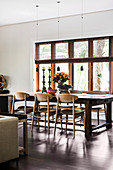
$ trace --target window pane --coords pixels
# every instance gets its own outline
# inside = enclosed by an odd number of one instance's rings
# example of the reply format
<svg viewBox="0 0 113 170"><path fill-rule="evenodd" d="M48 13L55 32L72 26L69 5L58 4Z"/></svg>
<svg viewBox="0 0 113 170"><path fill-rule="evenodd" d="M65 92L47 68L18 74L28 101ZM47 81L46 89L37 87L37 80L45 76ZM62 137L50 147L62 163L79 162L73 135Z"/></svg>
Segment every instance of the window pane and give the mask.
<svg viewBox="0 0 113 170"><path fill-rule="evenodd" d="M86 63L75 63L74 66L74 89L77 90L82 90L87 91L88 89L88 64Z"/></svg>
<svg viewBox="0 0 113 170"><path fill-rule="evenodd" d="M69 74L69 64L67 63L59 63L57 64L56 65L56 73L59 72L66 72L64 73ZM60 71L57 71L57 67L59 66L60 67Z"/></svg>
<svg viewBox="0 0 113 170"><path fill-rule="evenodd" d="M39 59L40 58L42 60L47 59L51 59L51 44L48 44L44 45L40 45L39 51L40 51Z"/></svg>
<svg viewBox="0 0 113 170"><path fill-rule="evenodd" d="M74 58L84 58L88 57L88 41L84 41L80 42L74 42Z"/></svg>
<svg viewBox="0 0 113 170"><path fill-rule="evenodd" d="M103 39L105 40L94 40L93 43L93 57L105 57L109 56L109 40L107 39Z"/></svg>
<svg viewBox="0 0 113 170"><path fill-rule="evenodd" d="M93 90L106 91L110 90L109 89L109 63L107 62L103 62L101 63L94 63L93 66Z"/></svg>
<svg viewBox="0 0 113 170"><path fill-rule="evenodd" d="M68 43L57 43L56 46L56 58L68 58Z"/></svg>
<svg viewBox="0 0 113 170"><path fill-rule="evenodd" d="M43 82L43 73L42 68L45 67L45 83L46 91L48 89L49 85L48 83L49 79L49 74L48 67L51 67L51 64L41 64L40 67L40 82L39 80L40 84L40 90L42 90L43 85L42 80Z"/></svg>

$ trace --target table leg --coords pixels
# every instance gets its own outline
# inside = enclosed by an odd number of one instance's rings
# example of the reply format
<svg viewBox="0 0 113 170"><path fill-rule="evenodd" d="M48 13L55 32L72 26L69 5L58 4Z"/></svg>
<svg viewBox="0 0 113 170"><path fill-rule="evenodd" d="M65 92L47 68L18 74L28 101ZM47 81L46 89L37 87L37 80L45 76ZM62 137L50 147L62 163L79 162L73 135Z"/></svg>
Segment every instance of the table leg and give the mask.
<svg viewBox="0 0 113 170"><path fill-rule="evenodd" d="M107 109L106 122L110 124L105 127L108 129L112 127L112 117L111 119L112 111L112 102L108 103L107 104Z"/></svg>
<svg viewBox="0 0 113 170"><path fill-rule="evenodd" d="M12 104L13 98L14 97L10 96L8 98L8 109L9 113L12 113Z"/></svg>
<svg viewBox="0 0 113 170"><path fill-rule="evenodd" d="M23 142L24 150L25 150L24 154L28 154L28 141L27 128L27 121L26 119L23 123Z"/></svg>
<svg viewBox="0 0 113 170"><path fill-rule="evenodd" d="M85 135L86 139L90 139L88 138L90 137L92 133L91 120L91 107L88 101L85 106L86 106L86 110L85 121Z"/></svg>

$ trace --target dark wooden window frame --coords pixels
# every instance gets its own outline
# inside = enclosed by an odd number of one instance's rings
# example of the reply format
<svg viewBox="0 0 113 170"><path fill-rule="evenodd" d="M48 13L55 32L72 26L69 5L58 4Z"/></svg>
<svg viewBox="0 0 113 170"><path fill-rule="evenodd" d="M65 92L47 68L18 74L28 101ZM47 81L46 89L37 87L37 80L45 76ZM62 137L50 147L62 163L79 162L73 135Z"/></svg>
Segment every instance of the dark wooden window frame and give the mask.
<svg viewBox="0 0 113 170"><path fill-rule="evenodd" d="M39 42L35 44L36 50L36 56L35 60L36 68L36 91L39 91L39 79L40 81L39 74L39 64L51 64L52 68L52 77L54 76L55 72L56 63L69 63L69 68L70 82L69 82L74 88L74 63L88 63L88 90L93 90L93 63L96 62L109 62L109 91L108 93L112 94L113 92L113 55L113 36L105 37L90 38L82 39L64 40L58 41L40 42ZM109 39L109 56L103 57L97 57L93 58L93 40L101 40L103 39ZM88 41L88 58L74 58L74 42L78 42L80 41ZM57 59L56 58L55 45L58 43L67 43L68 41L68 54L69 58ZM51 61L50 59L42 60L39 59L39 46L42 44L51 44ZM52 84L52 88L55 88L55 85L53 81Z"/></svg>

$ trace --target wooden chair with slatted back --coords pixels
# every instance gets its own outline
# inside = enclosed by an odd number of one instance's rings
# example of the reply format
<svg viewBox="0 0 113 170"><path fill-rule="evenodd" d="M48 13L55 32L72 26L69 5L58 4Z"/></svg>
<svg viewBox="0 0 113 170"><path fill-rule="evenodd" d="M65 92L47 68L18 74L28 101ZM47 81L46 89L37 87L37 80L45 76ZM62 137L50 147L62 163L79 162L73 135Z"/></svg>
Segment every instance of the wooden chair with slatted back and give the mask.
<svg viewBox="0 0 113 170"><path fill-rule="evenodd" d="M80 110L76 109L75 104L75 102L78 98L78 96L69 94L59 94L58 96L57 94L57 99L56 114L55 126L54 133L54 137L56 132L56 127L57 121L59 118L60 115L60 120L64 121L63 120L66 122L66 133L67 131L67 124L69 120L68 117L70 114L72 117L72 119L71 119L73 122L73 135L75 138L75 119L79 117L81 118L82 117L84 124L85 126L84 111L79 109ZM60 103L72 103L73 105L71 109L67 109L65 108L66 109L61 109L60 113L59 114L58 110L60 106ZM62 118L62 116L64 116L65 114L65 118Z"/></svg>
<svg viewBox="0 0 113 170"><path fill-rule="evenodd" d="M16 92L13 96L12 112L12 114L18 113L23 114L27 115L25 114L31 114L29 113L33 112L33 106L29 106L28 104L29 98L30 95L28 93L24 92ZM18 105L19 106L15 107L16 103Z"/></svg>
<svg viewBox="0 0 113 170"><path fill-rule="evenodd" d="M78 90L70 90L70 93L77 94L82 94L82 92ZM79 107L76 108L84 110L84 106L83 108L81 103Z"/></svg>
<svg viewBox="0 0 113 170"><path fill-rule="evenodd" d="M102 113L102 110L105 114L105 120L106 118L106 113L107 115L106 106L105 103L102 109L102 106L97 106L92 108L93 113L94 112L97 112L97 116L98 126L99 124L99 115L101 111ZM88 91L87 94L92 94L103 95L108 93L104 91L105 92L101 91Z"/></svg>
<svg viewBox="0 0 113 170"><path fill-rule="evenodd" d="M37 118L38 122L38 128L39 126L39 121L42 119L44 119L45 125L45 129L46 127L46 121L48 121L48 134L50 130L50 118L51 116L53 120L53 117L56 113L56 108L54 108L50 107L50 101L53 97L52 95L43 93L38 93L36 94L35 95L35 100L33 112L32 127L33 128L34 123L34 119ZM40 102L47 102L47 107L44 106L44 107L42 107L43 105L42 104L40 108L40 104L39 106Z"/></svg>
<svg viewBox="0 0 113 170"><path fill-rule="evenodd" d="M59 107L62 109L66 109L64 108L69 109L71 109L73 106L71 104L67 103L68 104L64 103L66 104L62 103L64 104ZM70 93L72 93L75 94L73 93L78 94L82 94L82 92L77 90L70 90ZM82 106L81 103L80 106ZM76 107L77 107L77 106L76 105ZM79 106L79 108L80 108L80 107ZM81 107L81 109L82 109L82 108Z"/></svg>

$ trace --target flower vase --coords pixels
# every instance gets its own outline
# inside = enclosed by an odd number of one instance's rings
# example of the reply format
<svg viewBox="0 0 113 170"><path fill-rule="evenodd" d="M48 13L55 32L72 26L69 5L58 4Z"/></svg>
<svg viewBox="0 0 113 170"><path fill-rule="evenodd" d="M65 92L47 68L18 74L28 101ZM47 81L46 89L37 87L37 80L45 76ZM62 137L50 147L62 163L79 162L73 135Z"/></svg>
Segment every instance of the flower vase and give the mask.
<svg viewBox="0 0 113 170"><path fill-rule="evenodd" d="M69 92L69 88L67 87L62 83L58 84L58 93L60 94L64 93L68 94Z"/></svg>
<svg viewBox="0 0 113 170"><path fill-rule="evenodd" d="M69 94L69 89L68 88L64 88L64 89L59 88L59 93L61 94L65 93L63 94Z"/></svg>

